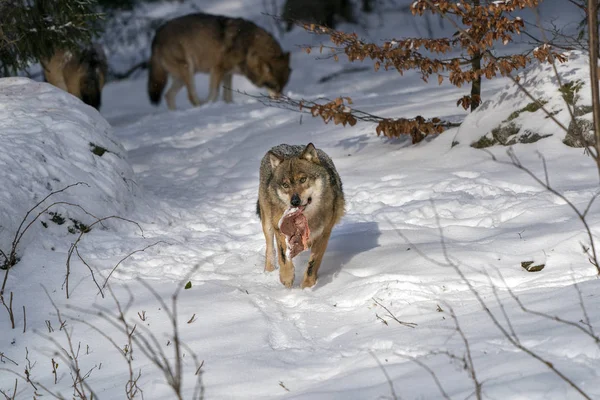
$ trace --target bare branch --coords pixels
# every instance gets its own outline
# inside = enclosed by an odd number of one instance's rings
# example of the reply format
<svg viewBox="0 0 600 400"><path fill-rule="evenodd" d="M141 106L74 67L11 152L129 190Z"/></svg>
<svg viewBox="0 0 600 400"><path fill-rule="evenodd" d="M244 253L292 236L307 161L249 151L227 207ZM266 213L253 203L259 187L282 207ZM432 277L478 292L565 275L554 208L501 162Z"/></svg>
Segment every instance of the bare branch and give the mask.
<svg viewBox="0 0 600 400"><path fill-rule="evenodd" d="M386 370L375 354L371 351L369 351L369 353L373 358L376 362L379 367L382 371L390 388L391 396L392 394L392 399L397 400L398 398L397 394L395 392L393 382Z"/></svg>
<svg viewBox="0 0 600 400"><path fill-rule="evenodd" d="M389 309L374 298L371 299L378 305L384 309L388 314L388 316L401 325L406 326L412 328L416 328L414 327L419 326L415 323L409 322L405 322L398 319Z"/></svg>
<svg viewBox="0 0 600 400"><path fill-rule="evenodd" d="M416 364L422 368L427 372L428 372L433 379L441 394L443 398L447 400L451 400L450 396L447 393L444 389L435 372L431 368L421 361L415 357L407 355L399 354L398 355L404 358L408 359Z"/></svg>
<svg viewBox="0 0 600 400"><path fill-rule="evenodd" d="M141 252L143 252L148 249L162 243L163 244L169 244L166 242L161 240L147 246L141 249L136 250L128 254L117 263L110 272L106 278L102 286L102 289L106 287L109 279L118 267L126 260L135 254ZM100 290L101 292L101 287Z"/></svg>

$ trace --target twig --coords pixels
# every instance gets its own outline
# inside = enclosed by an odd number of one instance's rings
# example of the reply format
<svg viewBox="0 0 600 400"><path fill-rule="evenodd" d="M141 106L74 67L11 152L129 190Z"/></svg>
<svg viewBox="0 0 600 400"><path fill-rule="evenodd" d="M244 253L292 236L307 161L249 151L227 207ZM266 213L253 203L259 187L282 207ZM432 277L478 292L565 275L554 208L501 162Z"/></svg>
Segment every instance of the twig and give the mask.
<svg viewBox="0 0 600 400"><path fill-rule="evenodd" d="M534 315L576 328L592 339L598 345L600 345L600 338L594 332L592 327L589 323L589 319L586 308L583 302L579 288L575 283L576 290L579 296L579 303L582 309L586 323L587 328L576 322L567 320L555 315L550 315L543 312L533 310L525 306L521 300L508 285L502 274L498 270L498 274L504 285L507 291L523 312Z"/></svg>
<svg viewBox="0 0 600 400"><path fill-rule="evenodd" d="M0 368L0 371L2 371L13 374L15 376L29 383L35 389L33 390L37 391L39 386L51 396L58 400L67 400L66 398L61 395L57 393L55 393L39 382L35 382L35 383L29 379L29 376L24 376L12 370L5 368Z"/></svg>
<svg viewBox="0 0 600 400"><path fill-rule="evenodd" d="M69 289L69 278L71 270L71 259L73 254L78 248L78 246L84 235L90 231L95 225L99 224L103 224L105 221L114 219L123 221L131 223L135 225L140 230L142 238L144 237L144 233L143 229L140 224L132 220L125 218L117 216L109 216L101 218L96 218L96 221L89 225L87 230L82 230L75 241L71 245L69 249L66 264L66 272L65 279L63 285L65 288L67 300L70 296ZM94 282L98 288L103 298L104 295L100 286L93 275L92 275ZM91 269L89 265L88 266L79 254L80 259Z"/></svg>
<svg viewBox="0 0 600 400"><path fill-rule="evenodd" d="M10 358L6 356L3 352L0 352L0 361L1 363L5 363L5 360L10 362L16 366L20 365L19 364Z"/></svg>
<svg viewBox="0 0 600 400"><path fill-rule="evenodd" d="M384 324L387 326L388 326L388 322L382 318L377 314L375 314L377 319L378 319Z"/></svg>
<svg viewBox="0 0 600 400"><path fill-rule="evenodd" d="M344 74L356 73L361 72L369 71L371 69L368 67L353 67L355 68L351 68L343 69L339 71L326 75L322 77L318 80L318 83L324 83L334 79Z"/></svg>
<svg viewBox="0 0 600 400"><path fill-rule="evenodd" d="M0 296L4 293L8 277L8 273L12 266L16 264L17 260L17 248L24 234L35 221L47 210L54 205L64 203L60 202L54 203L46 208L41 212L23 229L23 226L33 211L50 197L65 191L75 186L82 185L90 186L84 182L77 182L55 191L51 192L27 211L16 231L11 246L10 255L8 256L2 250L1 254L6 260L5 264L6 270L1 288L0 289Z"/></svg>
<svg viewBox="0 0 600 400"><path fill-rule="evenodd" d="M73 383L72 387L75 395L82 399L89 400L97 398L97 396L86 380L93 368L86 374L82 376L78 357L79 353L80 343L79 343L76 351L73 344L72 335L67 328L63 329L66 325L66 320L63 319L61 311L56 305L44 286L42 287L48 298L56 313L57 318L67 340L68 350L63 347L56 339L51 336L38 333L38 334L54 344L58 350L54 352L54 356L59 358L69 367Z"/></svg>
<svg viewBox="0 0 600 400"><path fill-rule="evenodd" d="M410 322L404 322L398 319L389 309L374 298L372 298L373 301L381 307L387 312L389 317L390 317L395 321L404 326L411 327L409 328L414 328L419 325L418 324Z"/></svg>
<svg viewBox="0 0 600 400"><path fill-rule="evenodd" d="M118 267L121 264L126 260L135 254L141 252L143 252L148 249L162 243L163 244L168 244L167 242L160 240L141 249L136 250L128 254L117 263L110 272L106 278L102 286L102 289L106 287L109 279Z"/></svg>
<svg viewBox="0 0 600 400"><path fill-rule="evenodd" d="M9 304L7 305L5 301L4 297L2 293L0 293L0 301L7 311L11 324L12 329L15 329L15 322L14 313L12 308L13 302L13 293L11 290Z"/></svg>
<svg viewBox="0 0 600 400"><path fill-rule="evenodd" d="M5 398L7 400L15 400L16 398L18 383L18 379L15 379L15 383L12 396L9 396L4 390L0 390L0 394L2 394Z"/></svg>
<svg viewBox="0 0 600 400"><path fill-rule="evenodd" d="M450 310L450 314L454 322L457 331L462 338L466 353L466 360L469 373L475 387L475 395L478 400L482 400L482 385L479 381L476 374L476 369L473 363L469 342L459 323L458 319L452 307L448 305Z"/></svg>
<svg viewBox="0 0 600 400"><path fill-rule="evenodd" d="M74 321L85 324L101 334L127 359L130 366L130 377L125 389L129 396L135 393L137 380L140 374L134 375L130 358L134 348L150 360L163 374L168 384L172 388L175 398L183 399L182 389L183 375L183 350L190 353L196 365L195 375L196 383L192 399L204 399L204 387L202 381L202 368L204 361L200 362L192 349L180 340L178 329L177 302L179 293L184 284L199 267L197 264L184 278L178 286L171 298L171 305L167 305L165 301L149 284L142 280L138 281L156 298L171 324L174 359L170 359L164 351L164 347L152 332L144 324L138 325L127 323L126 315L132 302L132 295L130 291L130 301L123 307L108 283L106 287L116 304L118 312L114 313L101 306L95 305L96 312L71 305L66 306L70 309L86 314L92 314L101 318L127 336L127 353L117 345L115 341L98 328L81 318L71 317Z"/></svg>
<svg viewBox="0 0 600 400"><path fill-rule="evenodd" d="M586 216L593 202L598 195L597 193L593 195L584 211L582 212L563 194L551 186L549 180L547 167L544 156L538 153L543 165L545 180L541 179L528 168L523 165L512 148L507 150L507 154L511 160L510 162L498 160L492 153L484 149L491 156L492 160L500 164L507 165L511 165L521 170L531 177L534 181L551 193L565 202L577 216L583 225L587 234L591 250L590 261L596 269L598 274L600 275L600 264L596 247L591 228L587 221Z"/></svg>
<svg viewBox="0 0 600 400"><path fill-rule="evenodd" d="M261 94L255 95L239 90L235 90L237 93L256 99L262 104L269 106L293 111L306 114L312 114L310 110L312 106L321 105L320 101L325 102L331 102L332 100L325 98L319 98L313 101L304 99L297 100L282 94L278 98L274 99L267 95ZM359 121L377 123L388 120L395 120L392 118L387 118L375 115L358 109L353 108L348 111ZM448 121L440 120L434 124L437 126L447 128L460 126L460 124Z"/></svg>
<svg viewBox="0 0 600 400"><path fill-rule="evenodd" d="M438 261L428 256L413 243L399 230L394 228L395 232L409 244L419 255L435 265L452 268L466 285L492 323L509 342L511 345L543 364L562 380L586 399L591 400L590 396L572 380L565 375L559 370L549 361L524 345L508 331L502 325L497 318L491 311L482 296L467 277L461 268L461 264L454 261L450 258L445 242L445 237L439 220L439 216L436 210L436 223L438 227L444 262ZM388 218L388 222L391 223Z"/></svg>
<svg viewBox="0 0 600 400"><path fill-rule="evenodd" d="M415 357L407 355L397 354L401 357L408 359L416 364L422 368L427 372L428 372L433 379L440 392L443 398L447 400L451 400L450 396L447 393L444 389L435 372L428 366Z"/></svg>
<svg viewBox="0 0 600 400"><path fill-rule="evenodd" d="M494 314L490 310L481 295L466 276L458 264L451 260L446 249L443 231L439 219L439 215L435 212L436 221L442 242L442 249L445 261L445 265L453 268L467 286L488 317L494 325L511 344L515 347L542 363L561 379L575 390L586 399L591 400L591 397L572 380L565 375L550 362L520 342L518 338L514 338L502 325Z"/></svg>
<svg viewBox="0 0 600 400"><path fill-rule="evenodd" d="M391 396L392 394L392 399L396 400L399 398L398 397L394 389L393 381L392 380L388 374L386 370L375 354L371 351L369 351L369 353L373 358L376 362L379 367L382 371L390 388Z"/></svg>

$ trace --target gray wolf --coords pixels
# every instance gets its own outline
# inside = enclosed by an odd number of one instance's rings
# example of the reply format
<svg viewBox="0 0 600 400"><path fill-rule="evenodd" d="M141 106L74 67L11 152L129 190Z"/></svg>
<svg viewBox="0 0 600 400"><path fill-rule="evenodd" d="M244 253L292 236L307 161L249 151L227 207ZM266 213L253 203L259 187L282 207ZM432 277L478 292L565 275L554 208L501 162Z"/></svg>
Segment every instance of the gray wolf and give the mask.
<svg viewBox="0 0 600 400"><path fill-rule="evenodd" d="M287 31L290 32L294 25L294 21L306 23L314 23L326 26L334 30L336 22L335 17L338 16L350 23L355 23L356 21L350 0L287 0L285 4L282 17L287 23Z"/></svg>
<svg viewBox="0 0 600 400"><path fill-rule="evenodd" d="M79 98L85 103L97 109L100 109L101 103L101 93L105 83L108 67L106 56L102 47L98 45L93 45L86 47L74 50L59 49L48 59L41 60L45 81L66 91Z"/></svg>
<svg viewBox="0 0 600 400"><path fill-rule="evenodd" d="M314 286L317 280L318 272L333 228L341 219L345 211L345 203L341 180L331 159L326 153L310 143L306 146L281 144L270 149L262 159L259 172L260 180L257 213L260 217L266 242L266 252L265 271L275 270L274 237L277 245L277 253L280 269L280 280L285 287L291 287L294 280L294 265L287 255L285 237L279 230L278 224L285 211L291 207L303 207L310 231L308 243L311 253L301 286L302 288Z"/></svg>
<svg viewBox="0 0 600 400"><path fill-rule="evenodd" d="M152 104L158 104L170 74L172 83L165 96L169 109L175 109L175 96L182 87L186 85L189 101L196 107L208 101L217 101L221 84L228 88L223 94L223 100L228 103L232 101L232 74L240 74L246 77L257 87L266 87L272 96L280 94L288 81L291 70L289 66L290 56L289 52L283 52L278 42L268 32L251 22L240 18L231 18L223 16L195 13L172 19L157 29L152 45L152 53L149 65L148 92ZM194 74L198 72L210 74L210 88L208 98L202 102L198 97L194 82Z"/></svg>

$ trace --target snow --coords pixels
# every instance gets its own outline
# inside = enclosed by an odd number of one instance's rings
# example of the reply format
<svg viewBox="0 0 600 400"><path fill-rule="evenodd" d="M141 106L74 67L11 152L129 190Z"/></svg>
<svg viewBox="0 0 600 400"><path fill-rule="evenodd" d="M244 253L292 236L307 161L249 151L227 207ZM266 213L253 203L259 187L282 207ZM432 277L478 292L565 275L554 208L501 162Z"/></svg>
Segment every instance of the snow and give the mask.
<svg viewBox="0 0 600 400"><path fill-rule="evenodd" d="M556 131L556 123L541 109L534 112L521 112L517 118L509 118L512 113L522 109L534 101L516 85L511 82L487 100L473 113L467 116L455 139L469 145L495 128L508 119L521 127L523 131L557 133L550 139L562 141L565 137L566 132L560 129ZM573 51L565 53L569 58L569 63L556 63L559 79L554 75L552 64L534 64L523 73L519 75L522 88L528 92L537 100L545 103L544 107L558 121L567 128L571 120L571 115L560 90L560 86L570 83L574 84L581 83L581 87L576 94L575 106L591 105L591 88L589 84L589 56L581 52Z"/></svg>
<svg viewBox="0 0 600 400"><path fill-rule="evenodd" d="M79 204L88 212L94 215L126 215L134 208L136 189L133 183L133 171L127 160L126 151L112 134L112 127L93 109L84 105L72 96L48 84L34 82L26 78L5 78L0 83L0 110L1 142L0 165L3 171L0 201L3 206L0 210L0 248L4 250L9 248L18 225L27 211L51 192L79 182L83 184L70 189L53 200ZM61 213L62 217L83 220L86 216L82 209L65 205L59 205L50 211ZM44 236L42 225L38 223L32 229L31 234ZM96 147L107 150L102 156L95 155L92 151ZM34 236L25 236L26 240Z"/></svg>
<svg viewBox="0 0 600 400"><path fill-rule="evenodd" d="M485 399L578 399L580 395L545 365L512 345L491 321L473 290L504 329L512 330L519 342L552 364L592 398L599 398L600 348L591 336L573 326L521 310L513 295L528 308L596 329L600 326L596 271L580 247L589 243L581 222L567 205L515 167L494 161L490 154L468 145L529 102L505 79L484 82L482 110L466 117L463 126L413 146L408 138L393 140L376 137L368 123L344 128L281 109L268 108L235 92L233 105L220 102L197 108L190 107L184 91L178 95L178 111L152 107L147 98L145 77L106 85L101 113L47 84L12 78L0 80L0 157L1 169L0 248L5 252L24 213L51 191L79 181L87 182L57 195L56 200L79 204L97 218L115 215L138 222L143 231L124 221L110 221L83 235L78 249L101 284L111 272L110 285L139 336L151 331L170 362L174 361L172 330L165 308L141 282L145 282L170 305L170 296L178 289L179 336L187 345L182 359L184 398L192 398L197 366L190 357L190 349L203 361L202 376L206 399L334 399L443 398L425 364L436 376L450 399L473 397L474 385L460 358L467 356L465 343L451 315L452 309L464 335ZM72 259L70 299L63 288L68 250L78 236L43 215L47 228L37 221L19 248L20 261L8 273L6 294L12 293L16 328L11 329L8 313L0 307L0 390L12 393L16 376L31 362L31 379L70 399L72 380L66 364L59 359L56 384L51 371L57 343L68 346L43 286L60 310L79 352L78 361L98 399L122 399L129 374L123 355L90 325L112 338L123 350L127 337L96 311L116 312L115 303L105 288L102 298L87 267L77 258ZM316 286L302 291L298 285L308 259L308 251L296 256L296 286L290 290L280 284L277 272L263 273L265 240L255 212L260 161L267 150L281 143L300 145L312 142L333 159L343 182L347 208L343 221L334 228ZM463 118L466 114L454 104L466 89L423 84L417 75L367 71L345 75L321 84L318 79L346 67L329 59L318 61L293 46L306 37L296 31L282 40L283 47L292 51L292 76L286 94L304 98L351 96L355 108L385 116ZM598 191L598 173L594 161L582 151L561 144L561 130L536 113L518 120L555 135L545 140L512 147L522 163L543 178L544 170L539 154L544 155L551 184L581 210ZM134 343L133 364L146 399L174 399L164 377ZM548 107L555 107L557 86L548 67L532 67L521 78L549 99ZM573 55L571 62L560 67L562 76L585 79L586 57ZM261 8L235 1L212 2L212 7L237 16ZM55 211L90 225L95 219L76 208L60 204ZM19 378L16 398L33 398L33 387ZM597 236L600 214L595 203L586 218ZM258 93L247 80L236 76L233 88ZM541 272L526 272L520 265L524 261L546 264ZM197 75L198 93L207 93L207 76ZM488 149L500 160L507 161L504 146ZM90 141L110 151L99 157L91 152ZM580 93L587 100L587 83Z"/></svg>

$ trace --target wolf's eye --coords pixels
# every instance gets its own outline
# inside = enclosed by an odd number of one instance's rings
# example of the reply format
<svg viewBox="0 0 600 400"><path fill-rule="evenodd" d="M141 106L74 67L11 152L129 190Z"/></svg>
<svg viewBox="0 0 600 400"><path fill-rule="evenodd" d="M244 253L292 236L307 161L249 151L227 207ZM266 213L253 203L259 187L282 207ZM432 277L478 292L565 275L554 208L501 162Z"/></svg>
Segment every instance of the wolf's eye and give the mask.
<svg viewBox="0 0 600 400"><path fill-rule="evenodd" d="M306 182L307 178L306 177L302 177L299 182L302 184Z"/></svg>
<svg viewBox="0 0 600 400"><path fill-rule="evenodd" d="M290 188L288 187L290 187L288 183L283 183L282 186L283 188L288 189Z"/></svg>

